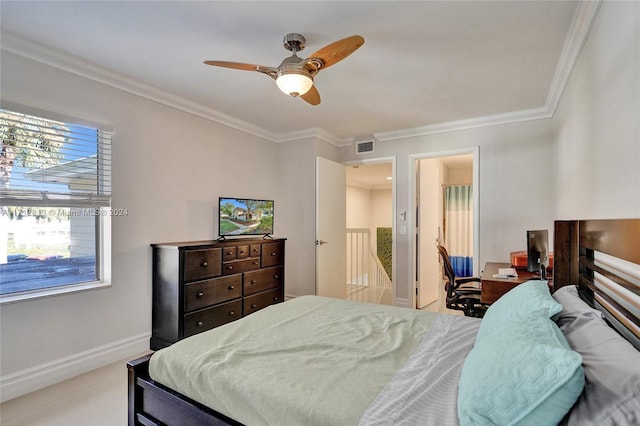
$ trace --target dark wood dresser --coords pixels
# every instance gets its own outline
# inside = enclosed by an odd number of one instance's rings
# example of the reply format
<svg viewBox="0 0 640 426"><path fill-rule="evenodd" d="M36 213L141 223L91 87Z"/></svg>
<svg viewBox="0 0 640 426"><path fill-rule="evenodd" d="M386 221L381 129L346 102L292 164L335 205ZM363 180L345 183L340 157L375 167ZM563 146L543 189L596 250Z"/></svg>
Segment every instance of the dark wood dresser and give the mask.
<svg viewBox="0 0 640 426"><path fill-rule="evenodd" d="M170 345L181 339L233 321L275 303L284 301L284 277L285 239L244 238L232 240L166 243L151 245L153 254L153 269L152 336L150 342L151 349L156 350Z"/></svg>

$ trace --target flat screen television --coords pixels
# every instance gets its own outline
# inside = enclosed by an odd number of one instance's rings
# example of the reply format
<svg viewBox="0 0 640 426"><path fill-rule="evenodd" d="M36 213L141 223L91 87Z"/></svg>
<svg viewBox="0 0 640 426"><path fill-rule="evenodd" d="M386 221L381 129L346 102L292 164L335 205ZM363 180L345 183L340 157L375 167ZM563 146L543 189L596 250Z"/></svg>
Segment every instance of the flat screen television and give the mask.
<svg viewBox="0 0 640 426"><path fill-rule="evenodd" d="M245 199L226 197L219 197L218 236L223 239L228 236L238 236L259 235L268 236L273 234L274 214L274 200Z"/></svg>
<svg viewBox="0 0 640 426"><path fill-rule="evenodd" d="M527 271L532 272L540 272L541 278L546 279L546 269L549 264L548 235L548 230L527 230Z"/></svg>

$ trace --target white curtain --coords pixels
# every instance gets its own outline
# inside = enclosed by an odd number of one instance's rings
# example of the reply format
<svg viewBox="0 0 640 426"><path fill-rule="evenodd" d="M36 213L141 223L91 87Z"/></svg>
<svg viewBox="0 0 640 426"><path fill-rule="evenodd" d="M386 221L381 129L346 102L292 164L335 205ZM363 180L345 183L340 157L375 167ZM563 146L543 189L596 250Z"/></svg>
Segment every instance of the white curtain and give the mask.
<svg viewBox="0 0 640 426"><path fill-rule="evenodd" d="M456 276L461 277L473 276L473 191L471 185L456 185L444 187L445 199L445 245L448 251Z"/></svg>

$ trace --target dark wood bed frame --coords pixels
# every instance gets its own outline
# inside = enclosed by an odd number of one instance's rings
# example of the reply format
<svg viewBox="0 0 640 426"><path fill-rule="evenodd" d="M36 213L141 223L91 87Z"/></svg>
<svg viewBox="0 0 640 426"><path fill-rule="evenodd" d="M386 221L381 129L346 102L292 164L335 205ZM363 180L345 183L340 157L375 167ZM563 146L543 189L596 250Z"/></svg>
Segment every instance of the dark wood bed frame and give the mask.
<svg viewBox="0 0 640 426"><path fill-rule="evenodd" d="M556 290L563 285L577 284L580 295L587 303L603 312L609 324L640 350L640 317L624 305L634 308L636 312L640 310L640 303L617 289L623 288L628 292L635 294L636 298L640 296L640 286L637 275L635 280L617 266L596 259L596 253L603 253L636 265L640 265L640 219L556 221L554 237L554 283ZM598 275L609 281L610 284L604 284L596 279ZM610 297L613 293L617 297Z"/></svg>
<svg viewBox="0 0 640 426"><path fill-rule="evenodd" d="M594 252L601 252L640 265L640 219L618 219L614 220L556 221L554 232L554 285L556 290L563 285L578 284L582 298L592 305L604 311L607 318L611 320L612 326L624 335L634 334L638 341L631 341L638 347L640 340L640 319L614 299L601 292L594 282L594 274L598 273L606 277L616 284L640 296L640 285L634 283L614 269L610 269L594 261ZM177 425L184 426L207 425L239 425L241 424L154 381L149 377L148 368L150 355L127 362L128 372L128 425ZM640 309L640 305L632 301L636 309ZM627 330L620 330L621 326Z"/></svg>

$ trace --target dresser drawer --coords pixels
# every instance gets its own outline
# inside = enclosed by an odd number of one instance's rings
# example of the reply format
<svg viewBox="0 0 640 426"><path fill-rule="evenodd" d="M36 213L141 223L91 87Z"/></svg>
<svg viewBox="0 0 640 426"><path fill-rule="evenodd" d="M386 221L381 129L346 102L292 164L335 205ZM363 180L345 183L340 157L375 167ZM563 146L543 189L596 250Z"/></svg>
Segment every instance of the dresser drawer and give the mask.
<svg viewBox="0 0 640 426"><path fill-rule="evenodd" d="M283 281L283 267L279 266L277 267L272 267L256 271L248 272L244 274L244 282L243 287L245 296L264 291L269 289L282 287Z"/></svg>
<svg viewBox="0 0 640 426"><path fill-rule="evenodd" d="M256 244L254 245L250 245L250 257L260 257L261 253L261 246L260 244Z"/></svg>
<svg viewBox="0 0 640 426"><path fill-rule="evenodd" d="M257 255L252 255L250 249L250 245L243 245L239 246L231 246L223 248L223 260L228 261L238 259L245 259L249 257L259 257L259 248Z"/></svg>
<svg viewBox="0 0 640 426"><path fill-rule="evenodd" d="M210 248L212 249L196 250L189 250L184 253L185 260L184 269L184 281L190 281L199 280L205 278L213 277L221 275L221 262L222 252L220 248Z"/></svg>
<svg viewBox="0 0 640 426"><path fill-rule="evenodd" d="M267 244L263 244L261 256L261 266L263 267L279 265L283 264L284 258L284 243L268 243Z"/></svg>
<svg viewBox="0 0 640 426"><path fill-rule="evenodd" d="M229 262L225 262L223 265L223 275L227 275L239 273L241 272L254 270L260 268L260 260L257 258L249 258L245 260L240 260Z"/></svg>
<svg viewBox="0 0 640 426"><path fill-rule="evenodd" d="M208 330L241 318L242 314L242 301L238 300L200 311L185 315L184 320L184 337L186 337Z"/></svg>
<svg viewBox="0 0 640 426"><path fill-rule="evenodd" d="M237 254L236 247L232 246L233 247L227 247L223 248L223 260L226 261L231 260L235 260L237 256Z"/></svg>
<svg viewBox="0 0 640 426"><path fill-rule="evenodd" d="M248 258L250 255L250 250L248 245L244 245L246 246L237 246L236 249L237 254L237 258L240 259Z"/></svg>
<svg viewBox="0 0 640 426"><path fill-rule="evenodd" d="M255 312L268 306L273 304L282 302L284 299L283 289L279 288L280 289L275 289L251 296L244 299L244 314L245 316L251 313Z"/></svg>
<svg viewBox="0 0 640 426"><path fill-rule="evenodd" d="M185 311L187 312L199 309L233 299L242 297L242 274L237 274L231 276L218 278L204 281L200 281L185 285Z"/></svg>

